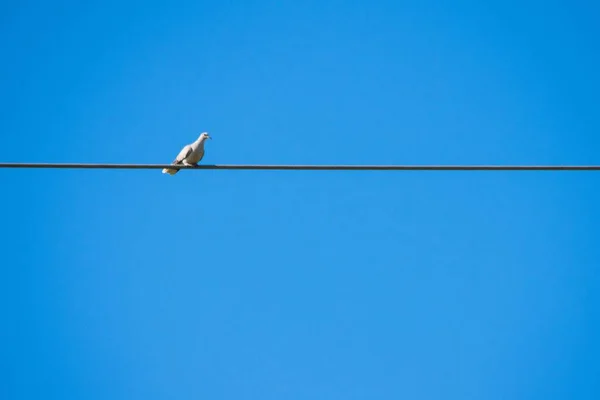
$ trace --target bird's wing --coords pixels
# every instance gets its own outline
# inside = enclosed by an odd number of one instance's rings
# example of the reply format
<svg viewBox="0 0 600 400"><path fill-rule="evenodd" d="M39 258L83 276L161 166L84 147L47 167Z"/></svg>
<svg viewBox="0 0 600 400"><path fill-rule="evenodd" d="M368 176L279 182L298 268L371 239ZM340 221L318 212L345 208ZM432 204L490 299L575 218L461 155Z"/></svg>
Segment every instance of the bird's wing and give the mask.
<svg viewBox="0 0 600 400"><path fill-rule="evenodd" d="M180 152L177 156L175 160L174 159L173 164L178 164L180 163L187 157L191 154L193 150L191 146L192 145L186 145Z"/></svg>

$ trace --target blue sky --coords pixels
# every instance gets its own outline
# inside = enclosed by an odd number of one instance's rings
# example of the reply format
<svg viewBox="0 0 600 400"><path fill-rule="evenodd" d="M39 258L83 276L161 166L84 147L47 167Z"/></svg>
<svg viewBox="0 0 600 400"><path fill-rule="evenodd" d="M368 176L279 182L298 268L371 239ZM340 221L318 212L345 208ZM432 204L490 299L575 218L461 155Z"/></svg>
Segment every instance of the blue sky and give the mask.
<svg viewBox="0 0 600 400"><path fill-rule="evenodd" d="M1 170L1 262L0 397L8 399L157 399L190 398L233 399L466 399L597 399L600 391L598 292L599 176L593 172L412 172L184 171L172 177L150 170L6 170ZM203 130L212 134L203 163L368 164L598 164L599 7L591 2L422 1L414 2L271 1L189 2L23 2L0 5L0 106L0 160L6 162L78 162L167 163Z"/></svg>

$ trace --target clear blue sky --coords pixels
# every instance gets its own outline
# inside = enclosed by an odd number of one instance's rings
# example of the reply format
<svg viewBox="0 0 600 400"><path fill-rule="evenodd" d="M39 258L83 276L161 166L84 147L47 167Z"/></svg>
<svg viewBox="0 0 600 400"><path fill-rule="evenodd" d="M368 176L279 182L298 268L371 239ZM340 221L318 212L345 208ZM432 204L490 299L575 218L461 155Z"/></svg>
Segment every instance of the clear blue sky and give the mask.
<svg viewBox="0 0 600 400"><path fill-rule="evenodd" d="M1 399L596 399L600 396L599 228L600 174L593 172L426 172L184 171L173 177L151 170L1 170L0 395ZM599 164L600 7L591 1L414 1L238 1L5 2L0 8L0 162L63 162L170 163L181 147L205 131L212 133L203 163L441 164L445 163Z"/></svg>

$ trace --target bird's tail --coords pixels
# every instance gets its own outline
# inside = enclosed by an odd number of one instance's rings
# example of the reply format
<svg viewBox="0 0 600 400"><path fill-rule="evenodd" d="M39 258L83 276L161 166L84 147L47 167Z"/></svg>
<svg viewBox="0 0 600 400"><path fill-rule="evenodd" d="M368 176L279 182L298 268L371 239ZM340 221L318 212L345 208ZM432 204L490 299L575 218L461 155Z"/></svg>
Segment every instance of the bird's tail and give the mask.
<svg viewBox="0 0 600 400"><path fill-rule="evenodd" d="M170 168L164 168L162 171L163 174L168 174L172 176L176 174L179 170L177 167L176 169ZM170 164L173 165L179 164L178 160L176 159Z"/></svg>
<svg viewBox="0 0 600 400"><path fill-rule="evenodd" d="M171 176L176 174L179 170L180 169L176 169L166 168L162 170L163 175L164 174L170 174Z"/></svg>

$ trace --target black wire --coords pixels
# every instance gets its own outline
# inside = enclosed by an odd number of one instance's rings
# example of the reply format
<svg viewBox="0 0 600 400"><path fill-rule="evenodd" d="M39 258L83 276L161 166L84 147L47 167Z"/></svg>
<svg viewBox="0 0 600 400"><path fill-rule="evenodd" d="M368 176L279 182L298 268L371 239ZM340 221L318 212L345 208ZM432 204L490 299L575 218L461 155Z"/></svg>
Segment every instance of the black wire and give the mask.
<svg viewBox="0 0 600 400"><path fill-rule="evenodd" d="M344 170L367 171L492 171L600 171L600 165L265 165L243 164L233 165L229 164L189 166L161 164L114 164L92 163L0 163L0 168L27 168L50 169L161 169L165 168L178 169L207 170Z"/></svg>

